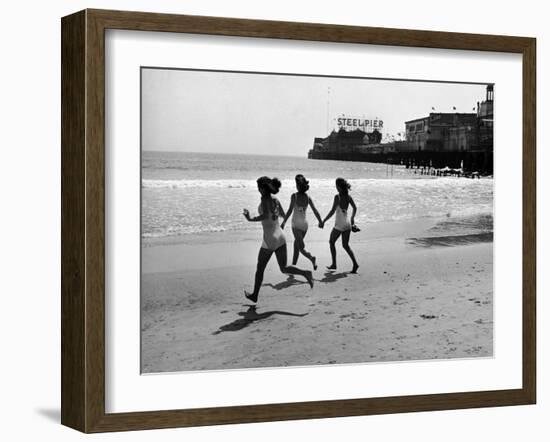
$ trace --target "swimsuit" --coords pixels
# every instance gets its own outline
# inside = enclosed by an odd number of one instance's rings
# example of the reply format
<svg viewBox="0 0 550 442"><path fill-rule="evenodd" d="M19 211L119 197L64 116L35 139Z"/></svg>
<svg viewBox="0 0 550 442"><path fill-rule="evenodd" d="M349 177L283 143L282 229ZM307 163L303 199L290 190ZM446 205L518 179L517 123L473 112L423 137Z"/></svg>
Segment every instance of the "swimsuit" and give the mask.
<svg viewBox="0 0 550 442"><path fill-rule="evenodd" d="M335 223L334 228L339 231L343 232L351 230L351 224L347 217L347 209L342 209L340 206L340 197L338 194L338 204L336 210Z"/></svg>
<svg viewBox="0 0 550 442"><path fill-rule="evenodd" d="M287 243L283 232L279 224L279 213L276 200L271 204L275 204L275 208L274 212L268 211L266 218L261 221L263 229L263 241L261 247L265 249L274 251ZM257 210L261 216L263 213L262 204L261 203Z"/></svg>
<svg viewBox="0 0 550 442"><path fill-rule="evenodd" d="M296 201L293 213L292 220L292 228L298 230L305 231L304 232L308 230L308 223L306 219L306 213L307 203L305 207L297 205L297 194L296 196Z"/></svg>

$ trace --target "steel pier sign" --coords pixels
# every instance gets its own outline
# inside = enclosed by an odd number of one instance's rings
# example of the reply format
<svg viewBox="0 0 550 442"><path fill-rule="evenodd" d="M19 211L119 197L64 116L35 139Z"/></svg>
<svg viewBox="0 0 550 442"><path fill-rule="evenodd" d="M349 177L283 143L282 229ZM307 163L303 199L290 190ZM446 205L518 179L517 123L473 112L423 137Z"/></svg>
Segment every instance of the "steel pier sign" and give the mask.
<svg viewBox="0 0 550 442"><path fill-rule="evenodd" d="M383 120L377 119L368 119L353 117L349 117L343 116L338 118L337 119L337 124L339 129L352 130L360 129L366 132L370 132L376 129L379 131L381 131L383 127Z"/></svg>

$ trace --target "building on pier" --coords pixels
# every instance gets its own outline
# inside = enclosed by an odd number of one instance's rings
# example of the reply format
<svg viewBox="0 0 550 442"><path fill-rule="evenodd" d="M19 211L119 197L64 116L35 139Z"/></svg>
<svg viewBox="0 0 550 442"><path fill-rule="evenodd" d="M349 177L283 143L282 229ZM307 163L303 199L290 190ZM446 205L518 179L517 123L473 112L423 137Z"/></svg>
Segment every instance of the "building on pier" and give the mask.
<svg viewBox="0 0 550 442"><path fill-rule="evenodd" d="M405 135L403 140L386 143L381 142L382 134L376 129L369 133L359 129L334 131L325 138L315 138L313 147L308 154L309 158L320 159L385 162L406 161L415 164L460 167L465 164L470 168L478 168L488 173L492 173L493 149L493 106L494 94L493 85L487 85L485 101L477 103L476 113L439 113L433 112L426 116L405 122Z"/></svg>

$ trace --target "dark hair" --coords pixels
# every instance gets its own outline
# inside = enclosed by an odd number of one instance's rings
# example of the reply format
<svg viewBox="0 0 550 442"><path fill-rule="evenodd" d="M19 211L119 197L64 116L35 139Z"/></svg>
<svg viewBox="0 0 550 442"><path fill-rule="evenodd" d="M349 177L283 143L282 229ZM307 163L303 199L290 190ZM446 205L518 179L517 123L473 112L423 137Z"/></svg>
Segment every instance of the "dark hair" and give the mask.
<svg viewBox="0 0 550 442"><path fill-rule="evenodd" d="M309 182L302 174L298 174L295 178L296 185L298 192L302 193L306 193L309 189Z"/></svg>
<svg viewBox="0 0 550 442"><path fill-rule="evenodd" d="M258 187L267 190L269 194L274 194L278 193L281 186L281 181L277 178L272 178L272 179L266 176L263 176L257 179L257 183Z"/></svg>
<svg viewBox="0 0 550 442"><path fill-rule="evenodd" d="M345 179L340 177L336 179L336 185L339 190L343 193L347 195L349 191L351 188L351 186Z"/></svg>

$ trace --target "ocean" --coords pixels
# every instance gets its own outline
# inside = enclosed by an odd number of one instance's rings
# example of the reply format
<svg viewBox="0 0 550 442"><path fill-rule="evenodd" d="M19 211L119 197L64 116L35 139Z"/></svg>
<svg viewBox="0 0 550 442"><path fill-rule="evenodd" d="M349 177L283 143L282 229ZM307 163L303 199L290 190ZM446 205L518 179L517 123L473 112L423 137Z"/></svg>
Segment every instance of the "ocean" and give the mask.
<svg viewBox="0 0 550 442"><path fill-rule="evenodd" d="M245 207L256 214L260 199L255 180L261 176L279 177L283 184L277 196L286 209L295 189L294 176L301 172L310 182L310 196L323 217L329 212L336 191L334 182L337 177L344 177L350 182L352 195L358 209L356 224L362 228L372 223L413 220L423 218L440 218L448 221L441 224L457 235L492 231L493 197L493 178L472 179L449 177L434 177L417 174L403 166L391 166L375 163L318 160L296 157L198 153L152 152L143 151L142 156L142 239L173 237L210 232L237 232L255 229L254 224L247 222L241 213ZM308 210L310 225L314 222L314 214Z"/></svg>

